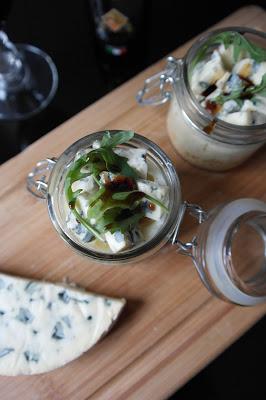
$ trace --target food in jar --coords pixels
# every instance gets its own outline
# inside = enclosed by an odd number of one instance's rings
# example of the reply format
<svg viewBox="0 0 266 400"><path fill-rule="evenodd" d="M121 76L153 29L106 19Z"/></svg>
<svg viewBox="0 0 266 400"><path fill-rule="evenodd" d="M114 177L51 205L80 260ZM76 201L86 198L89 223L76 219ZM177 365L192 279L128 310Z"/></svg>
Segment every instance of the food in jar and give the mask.
<svg viewBox="0 0 266 400"><path fill-rule="evenodd" d="M201 106L210 112L213 116L231 124L241 125L245 126L258 125L266 123L266 50L257 45L238 32L229 31L227 32L222 32L211 37L198 51L189 68L189 80L191 89Z"/></svg>
<svg viewBox="0 0 266 400"><path fill-rule="evenodd" d="M101 337L106 334L118 317L125 304L125 300L107 297L90 293L74 286L62 284L57 284L21 278L0 273L0 375L27 375L47 372L62 366L78 357L98 342Z"/></svg>
<svg viewBox="0 0 266 400"><path fill-rule="evenodd" d="M116 133L105 132L101 140L95 140L90 148L82 149L77 153L66 176L65 187L65 196L67 212L66 220L68 229L82 245L94 250L106 253L119 253L143 244L157 233L161 226L168 211L167 207L168 201L168 188L159 169L151 159L150 161L145 149L132 147L125 145L134 137L134 133L130 131L120 131Z"/></svg>

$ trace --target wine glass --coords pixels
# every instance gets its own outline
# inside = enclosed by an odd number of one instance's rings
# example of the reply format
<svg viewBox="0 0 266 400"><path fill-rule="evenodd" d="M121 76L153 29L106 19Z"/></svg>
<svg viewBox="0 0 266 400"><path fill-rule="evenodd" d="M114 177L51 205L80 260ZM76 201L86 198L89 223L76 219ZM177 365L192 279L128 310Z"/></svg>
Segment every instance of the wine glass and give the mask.
<svg viewBox="0 0 266 400"><path fill-rule="evenodd" d="M50 102L54 96L57 89L58 81L58 74L54 63L48 55L37 47L27 44L15 44L10 41L6 33L0 29L0 120L5 121L23 120L36 114L45 108Z"/></svg>

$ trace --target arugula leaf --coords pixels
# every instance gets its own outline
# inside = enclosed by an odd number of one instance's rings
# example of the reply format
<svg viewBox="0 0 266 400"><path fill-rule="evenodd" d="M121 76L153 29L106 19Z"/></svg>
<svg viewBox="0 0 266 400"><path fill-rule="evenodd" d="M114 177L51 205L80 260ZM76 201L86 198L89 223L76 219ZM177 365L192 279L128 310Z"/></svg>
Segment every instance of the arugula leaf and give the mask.
<svg viewBox="0 0 266 400"><path fill-rule="evenodd" d="M80 193L80 190L73 192L71 188L73 182L82 178L86 177L89 173L82 173L81 174L80 169L85 166L87 162L86 160L86 156L83 156L77 160L69 171L66 177L65 186L65 190L66 196L68 203L74 202L77 197Z"/></svg>
<svg viewBox="0 0 266 400"><path fill-rule="evenodd" d="M138 174L128 163L128 159L117 154L111 149L113 148L108 148L104 147L104 148L95 149L89 153L88 158L88 163L93 174L98 176L102 171L108 171L116 173L118 172L122 175L136 179L138 178Z"/></svg>
<svg viewBox="0 0 266 400"><path fill-rule="evenodd" d="M75 208L72 208L71 210L75 216L78 221L87 229L98 239L101 241L105 241L104 240L99 231L92 226L92 225L88 223L88 221L83 218L78 212Z"/></svg>
<svg viewBox="0 0 266 400"><path fill-rule="evenodd" d="M145 194L142 192L137 190L133 190L133 191L122 192L114 193L112 196L113 199L118 200L124 200L129 199L127 198L134 196L132 195L138 194L142 197L144 197Z"/></svg>
<svg viewBox="0 0 266 400"><path fill-rule="evenodd" d="M266 61L266 49L263 48L251 42L238 32L232 31L228 31L226 32L222 32L218 34L213 36L202 45L193 59L190 64L189 71L192 72L198 62L204 59L209 51L213 49L210 48L216 46L223 44L226 49L231 45L233 45L233 54L234 62L237 62L242 51L248 52L249 56L257 62Z"/></svg>
<svg viewBox="0 0 266 400"><path fill-rule="evenodd" d="M157 205L163 209L164 209L165 212L169 212L168 208L161 202L157 199L147 194L145 194L145 198L146 198L151 202Z"/></svg>
<svg viewBox="0 0 266 400"><path fill-rule="evenodd" d="M211 47L217 46L221 44L224 44L225 48L227 49L231 43L231 36L232 32L222 32L218 34L214 36L213 36L200 47L196 55L192 61L191 62L189 68L191 72L195 67L198 62L204 59Z"/></svg>
<svg viewBox="0 0 266 400"><path fill-rule="evenodd" d="M134 196L138 199L140 198L144 198L144 197L150 201L151 202L157 205L163 209L167 212L169 211L167 207L160 201L152 196L149 195L143 192L136 190L135 191L127 192L121 192L113 194L113 199L120 200L124 200Z"/></svg>
<svg viewBox="0 0 266 400"><path fill-rule="evenodd" d="M96 192L91 195L90 194L89 201L89 206L92 207L101 196L106 192L106 188L104 187L100 187L97 192Z"/></svg>
<svg viewBox="0 0 266 400"><path fill-rule="evenodd" d="M239 57L240 51L243 50L248 52L250 57L256 61L257 62L261 62L266 60L266 49L262 48L263 47L258 46L247 39L244 36L237 32L232 32L233 36L234 54L234 61L237 62Z"/></svg>
<svg viewBox="0 0 266 400"><path fill-rule="evenodd" d="M126 218L120 220L120 219L111 224L111 227L108 229L113 233L119 231L122 233L129 231L136 227L141 219L145 216L145 214L144 210L139 209L138 212L135 212L131 215Z"/></svg>
<svg viewBox="0 0 266 400"><path fill-rule="evenodd" d="M97 224L97 228L100 230L98 231L104 232L112 225L121 214L122 210L118 207L114 207L105 211L103 215L98 219Z"/></svg>
<svg viewBox="0 0 266 400"><path fill-rule="evenodd" d="M266 72L263 76L260 84L256 86L251 86L246 88L242 88L234 90L229 94L225 95L218 95L216 98L212 99L212 101L219 104L223 104L227 101L230 100L234 100L238 102L242 102L245 97L249 98L254 95L258 94L262 96L266 96Z"/></svg>
<svg viewBox="0 0 266 400"><path fill-rule="evenodd" d="M247 88L246 92L247 92L254 95L255 94L266 95L261 93L266 93L266 72L262 77L261 83L259 85L252 87Z"/></svg>
<svg viewBox="0 0 266 400"><path fill-rule="evenodd" d="M211 100L211 101L221 105L225 103L227 101L232 100L236 100L240 99L241 96L243 92L243 89L235 89L237 90L233 90L230 94L222 95L222 94L212 99Z"/></svg>
<svg viewBox="0 0 266 400"><path fill-rule="evenodd" d="M108 148L113 148L120 144L125 143L131 140L134 136L134 132L132 131L120 131L116 133L112 134L108 131L103 137L101 141L101 148L105 147Z"/></svg>

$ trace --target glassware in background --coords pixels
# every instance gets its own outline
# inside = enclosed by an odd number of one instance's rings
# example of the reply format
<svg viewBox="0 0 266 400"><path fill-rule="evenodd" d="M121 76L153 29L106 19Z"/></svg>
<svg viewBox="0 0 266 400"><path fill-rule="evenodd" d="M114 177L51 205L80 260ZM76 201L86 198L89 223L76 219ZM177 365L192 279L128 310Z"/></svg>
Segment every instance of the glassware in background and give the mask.
<svg viewBox="0 0 266 400"><path fill-rule="evenodd" d="M54 96L57 89L58 81L58 74L55 65L50 57L44 52L38 48L28 44L15 44L10 41L4 31L0 30L0 120L5 121L13 121L26 119L36 114L45 108L50 102Z"/></svg>

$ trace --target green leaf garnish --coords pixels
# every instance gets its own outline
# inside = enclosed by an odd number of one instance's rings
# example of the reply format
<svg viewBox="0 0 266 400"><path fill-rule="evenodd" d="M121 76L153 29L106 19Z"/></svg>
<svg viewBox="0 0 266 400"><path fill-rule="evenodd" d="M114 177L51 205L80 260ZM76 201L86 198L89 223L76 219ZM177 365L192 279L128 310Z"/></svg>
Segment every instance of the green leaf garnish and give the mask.
<svg viewBox="0 0 266 400"><path fill-rule="evenodd" d="M108 132L104 135L101 141L101 147L90 152L87 157L88 166L92 174L97 178L102 171L108 171L116 173L120 173L122 175L136 179L138 178L138 174L128 163L128 159L117 154L113 150L113 148L120 144L126 143L134 137L134 131L121 131L116 133L112 134Z"/></svg>
<svg viewBox="0 0 266 400"><path fill-rule="evenodd" d="M83 156L77 160L69 171L66 177L65 186L66 197L68 202L69 203L74 202L77 197L80 193L80 190L73 192L71 188L73 182L74 182L87 176L88 176L88 173L81 173L80 171L86 164L86 156Z"/></svg>
<svg viewBox="0 0 266 400"><path fill-rule="evenodd" d="M264 96L266 95L266 72L262 77L261 83L259 85L252 87L247 88L246 92L247 92L253 95L256 94L258 94Z"/></svg>
<svg viewBox="0 0 266 400"><path fill-rule="evenodd" d="M134 196L137 198L144 198L144 197L150 201L150 202L155 204L156 205L157 205L163 209L167 212L169 211L167 207L161 202L157 199L143 192L136 190L135 191L125 192L121 192L113 194L113 199L120 200L125 200L129 198Z"/></svg>
<svg viewBox="0 0 266 400"><path fill-rule="evenodd" d="M119 145L127 142L131 140L134 136L134 132L132 131L120 131L114 134L112 134L108 131L103 137L101 141L101 148L105 147L108 148L113 148Z"/></svg>
<svg viewBox="0 0 266 400"><path fill-rule="evenodd" d="M117 231L119 231L122 233L129 231L135 228L139 223L141 219L145 216L145 211L140 208L137 210L135 210L125 218L122 219L116 218L116 222L115 220L108 229L113 233Z"/></svg>
<svg viewBox="0 0 266 400"><path fill-rule="evenodd" d="M266 49L260 47L250 41L244 37L244 36L237 32L231 32L232 36L232 40L234 48L234 62L238 61L241 50L244 51L248 52L249 56L257 62L261 62L266 60Z"/></svg>
<svg viewBox="0 0 266 400"><path fill-rule="evenodd" d="M250 86L246 88L243 88L234 90L229 94L224 95L220 95L215 98L214 98L210 101L212 101L219 104L223 104L227 101L230 100L234 100L241 103L246 98L250 98L255 95L257 95L266 96L266 74L263 75L263 76L260 84L256 86Z"/></svg>
<svg viewBox="0 0 266 400"><path fill-rule="evenodd" d="M238 90L233 90L230 94L224 95L219 95L211 100L211 101L221 105L225 103L226 101L233 100L237 101L236 100L240 99L241 94L243 93L243 89L236 89Z"/></svg>
<svg viewBox="0 0 266 400"><path fill-rule="evenodd" d="M215 46L219 46L220 44L224 44L225 48L227 49L231 43L232 39L231 34L234 32L222 32L218 34L213 36L200 47L196 55L192 61L191 61L189 69L191 73L194 68L195 68L196 64L197 64L206 57L207 53L212 49L209 49Z"/></svg>
<svg viewBox="0 0 266 400"><path fill-rule="evenodd" d="M87 229L98 239L101 241L105 241L104 240L99 231L92 226L88 221L81 216L75 208L74 208L70 211L72 211L78 221Z"/></svg>

